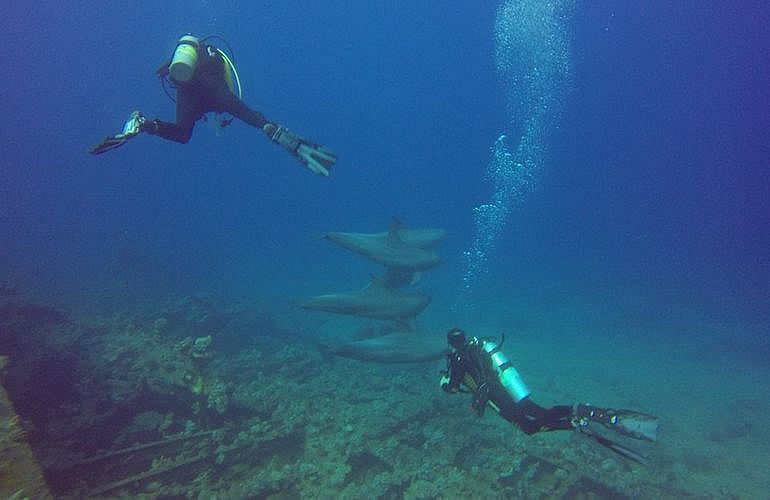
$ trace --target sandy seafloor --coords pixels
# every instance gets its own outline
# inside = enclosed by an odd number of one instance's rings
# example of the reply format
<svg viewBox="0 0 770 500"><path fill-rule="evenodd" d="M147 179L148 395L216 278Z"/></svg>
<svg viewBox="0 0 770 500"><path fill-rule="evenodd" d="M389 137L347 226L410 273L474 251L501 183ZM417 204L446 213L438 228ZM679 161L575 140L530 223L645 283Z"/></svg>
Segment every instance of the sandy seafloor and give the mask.
<svg viewBox="0 0 770 500"><path fill-rule="evenodd" d="M585 402L648 412L661 417L660 441L650 450L650 466L633 465L573 433L551 433L528 437L490 412L480 419L469 410L468 396L447 396L437 386L442 361L410 365L379 365L328 356L317 347L342 331L374 326L375 322L311 313L271 302L260 305L258 315L243 312L255 308L207 297L173 297L110 313L66 311L61 316L19 306L30 303L17 295L3 297L3 350L11 359L4 381L27 429L27 435L56 496L175 498L567 498L631 497L638 498L763 498L770 489L770 432L763 423L770 409L766 394L770 376L749 349L730 344L735 331L745 338L760 326L708 315L692 303L668 297L663 306L642 290L629 290L624 297L607 297L599 293L553 290L523 298L500 290L485 299L472 333L494 336L506 328L505 349L533 390L533 397L542 404ZM201 459L177 468L173 462L192 452L161 447L131 454L121 466L90 469L89 460L113 451L211 430L236 429L239 435L216 438ZM32 383L44 396L51 356L68 351L78 352L66 370L77 374L70 399L30 402L20 387ZM197 366L189 361L189 338L200 338L207 328L213 340L205 355L205 390L183 377ZM448 325L440 297L418 321L422 328L442 333ZM38 346L21 354L25 340ZM69 391L64 382L50 390ZM768 348L756 345L756 357ZM138 480L121 483L125 476Z"/></svg>

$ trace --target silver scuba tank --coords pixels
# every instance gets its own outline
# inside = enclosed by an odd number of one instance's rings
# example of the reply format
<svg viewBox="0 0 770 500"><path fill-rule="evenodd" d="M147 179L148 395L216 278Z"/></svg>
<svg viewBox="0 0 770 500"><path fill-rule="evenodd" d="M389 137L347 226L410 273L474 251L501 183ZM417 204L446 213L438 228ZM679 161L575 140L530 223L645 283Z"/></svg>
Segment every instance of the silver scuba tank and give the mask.
<svg viewBox="0 0 770 500"><path fill-rule="evenodd" d="M499 346L496 342L483 340L482 349L490 355L494 367L498 375L502 385L517 403L531 394L531 392L524 382L520 375L504 353L500 351Z"/></svg>

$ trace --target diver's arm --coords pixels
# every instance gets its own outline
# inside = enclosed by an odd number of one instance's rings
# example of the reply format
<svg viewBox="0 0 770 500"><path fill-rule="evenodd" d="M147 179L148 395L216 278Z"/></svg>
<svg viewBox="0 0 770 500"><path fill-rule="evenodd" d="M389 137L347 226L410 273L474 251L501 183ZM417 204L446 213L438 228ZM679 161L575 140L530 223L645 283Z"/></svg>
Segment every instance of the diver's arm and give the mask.
<svg viewBox="0 0 770 500"><path fill-rule="evenodd" d="M155 73L159 78L163 78L169 75L169 67L170 66L172 61L170 57L169 59L165 60L157 69Z"/></svg>
<svg viewBox="0 0 770 500"><path fill-rule="evenodd" d="M465 371L460 360L459 354L455 353L452 353L447 356L447 370L442 373L441 386L444 391L452 394L460 392L460 385L465 374Z"/></svg>

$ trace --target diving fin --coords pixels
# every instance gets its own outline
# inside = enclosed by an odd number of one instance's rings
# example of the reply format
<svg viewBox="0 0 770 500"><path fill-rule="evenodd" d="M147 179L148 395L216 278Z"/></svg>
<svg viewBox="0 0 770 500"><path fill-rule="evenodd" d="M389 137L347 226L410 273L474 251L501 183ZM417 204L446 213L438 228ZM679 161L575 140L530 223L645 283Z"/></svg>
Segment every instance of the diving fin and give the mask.
<svg viewBox="0 0 770 500"><path fill-rule="evenodd" d="M106 137L103 141L89 149L89 153L94 154L101 154L110 150L115 149L123 145L128 140L120 134L117 135Z"/></svg>
<svg viewBox="0 0 770 500"><path fill-rule="evenodd" d="M587 427L589 421L597 422L609 429L626 436L636 439L654 442L657 440L658 418L648 414L624 409L608 409L580 403L575 406L573 419L576 427Z"/></svg>
<svg viewBox="0 0 770 500"><path fill-rule="evenodd" d="M301 142L296 151L297 157L312 171L317 174L325 176L329 176L329 171L337 160L336 155L330 150L322 146L305 142Z"/></svg>
<svg viewBox="0 0 770 500"><path fill-rule="evenodd" d="M330 150L320 145L314 143L290 131L282 125L268 122L261 128L271 140L281 146L294 156L310 170L314 173L324 176L329 176L329 170L337 160L336 155Z"/></svg>
<svg viewBox="0 0 770 500"><path fill-rule="evenodd" d="M90 154L101 154L124 145L128 139L135 137L141 130L146 120L140 111L134 111L129 118L124 124L123 129L121 133L106 137L104 140L89 150Z"/></svg>
<svg viewBox="0 0 770 500"><path fill-rule="evenodd" d="M614 411L616 419L613 425L616 431L620 433L636 439L645 440L655 442L657 439L657 434L659 422L657 417L643 413L627 410L620 409Z"/></svg>
<svg viewBox="0 0 770 500"><path fill-rule="evenodd" d="M582 426L578 428L581 433L591 437L599 444L626 458L642 465L649 465L650 461L648 457L637 450L612 440L596 432L588 426Z"/></svg>

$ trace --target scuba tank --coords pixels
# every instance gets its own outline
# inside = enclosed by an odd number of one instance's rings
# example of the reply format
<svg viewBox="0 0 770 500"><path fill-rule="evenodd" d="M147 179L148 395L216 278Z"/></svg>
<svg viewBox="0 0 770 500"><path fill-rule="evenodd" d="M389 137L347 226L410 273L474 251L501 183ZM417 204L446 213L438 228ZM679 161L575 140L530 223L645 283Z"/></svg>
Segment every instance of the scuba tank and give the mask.
<svg viewBox="0 0 770 500"><path fill-rule="evenodd" d="M178 40L169 68L169 76L175 82L184 83L189 81L194 73L198 62L198 57L199 39L191 35L184 35Z"/></svg>
<svg viewBox="0 0 770 500"><path fill-rule="evenodd" d="M210 39L219 39L229 48L230 54L216 47L210 47L210 55L217 54L222 60L224 67L224 78L229 90L239 98L243 99L241 82L233 61L232 50L228 42L219 35L209 35L199 39L189 34L181 37L177 43L170 62L165 62L156 72L160 78L165 93L174 102L176 101L170 94L166 86L168 82L166 76L170 77L174 84L183 84L189 82L197 67L199 56L198 52L203 44Z"/></svg>
<svg viewBox="0 0 770 500"><path fill-rule="evenodd" d="M224 67L224 80L229 90L240 99L242 99L242 88L240 79L233 60L233 51L226 39L218 35L210 35L200 38L188 34L179 38L174 50L170 63L166 61L156 72L161 80L161 86L171 101L176 102L175 98L171 95L167 86L170 82L173 88L188 83L192 78L196 70L199 59L199 52L203 46L207 48L208 56L218 56L221 60ZM220 129L226 127L233 121L234 117L225 118L221 113L217 113L214 122L217 135L219 134ZM218 39L228 48L229 54L219 48L204 44L211 39Z"/></svg>
<svg viewBox="0 0 770 500"><path fill-rule="evenodd" d="M504 353L500 351L502 340L499 344L495 342L487 340L482 340L482 349L490 355L493 366L498 375L500 382L517 404L519 402L531 394L531 392L526 385L518 372Z"/></svg>

